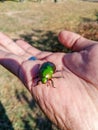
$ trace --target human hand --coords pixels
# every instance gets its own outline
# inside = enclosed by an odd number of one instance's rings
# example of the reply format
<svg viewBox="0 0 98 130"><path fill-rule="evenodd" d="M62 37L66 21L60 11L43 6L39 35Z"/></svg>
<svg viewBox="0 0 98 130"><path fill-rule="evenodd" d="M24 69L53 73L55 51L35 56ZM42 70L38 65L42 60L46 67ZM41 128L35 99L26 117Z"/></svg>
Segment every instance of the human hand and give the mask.
<svg viewBox="0 0 98 130"><path fill-rule="evenodd" d="M59 39L64 45L73 50L78 52L68 53L70 54L61 53L43 52L31 46L27 43L21 40L16 41L16 43L14 42L8 37L1 33L0 36L0 64L1 64L6 68L17 76L23 83L28 89L49 119L55 123L60 129L67 130L97 130L98 128L98 111L97 113L98 105L98 92L97 88L98 84L97 80L98 80L97 64L98 48L97 42L86 39L77 34L65 31L64 31L59 34ZM49 61L54 63L56 66L56 71L52 78L55 89L52 85L50 81L49 85L51 85L47 87L47 84L42 84L41 82L37 82L36 74L37 75L39 71L39 65L40 65L46 61ZM39 60L33 61L27 59L32 56L35 56Z"/></svg>

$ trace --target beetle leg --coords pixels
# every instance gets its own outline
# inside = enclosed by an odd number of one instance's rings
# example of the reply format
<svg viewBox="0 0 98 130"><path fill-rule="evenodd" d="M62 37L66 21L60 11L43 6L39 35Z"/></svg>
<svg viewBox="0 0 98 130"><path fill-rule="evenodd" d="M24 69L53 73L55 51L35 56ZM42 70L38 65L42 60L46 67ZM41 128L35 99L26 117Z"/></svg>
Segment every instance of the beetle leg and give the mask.
<svg viewBox="0 0 98 130"><path fill-rule="evenodd" d="M54 83L52 79L50 79L52 86L53 87L55 88Z"/></svg>
<svg viewBox="0 0 98 130"><path fill-rule="evenodd" d="M47 84L47 88L50 84L50 83L48 80L46 84Z"/></svg>
<svg viewBox="0 0 98 130"><path fill-rule="evenodd" d="M56 72L61 72L61 76L56 76L52 78L64 78L64 72L63 74L64 68L62 66L62 70L56 70Z"/></svg>
<svg viewBox="0 0 98 130"><path fill-rule="evenodd" d="M51 86L52 83L52 87L56 88L55 87L52 79L49 79L47 82L47 87Z"/></svg>

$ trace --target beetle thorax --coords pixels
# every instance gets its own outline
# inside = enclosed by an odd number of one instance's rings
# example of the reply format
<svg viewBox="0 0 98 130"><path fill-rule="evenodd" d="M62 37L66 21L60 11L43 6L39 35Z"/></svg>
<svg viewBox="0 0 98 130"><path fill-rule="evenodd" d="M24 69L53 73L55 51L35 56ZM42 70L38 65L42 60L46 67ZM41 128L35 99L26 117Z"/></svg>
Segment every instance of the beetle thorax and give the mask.
<svg viewBox="0 0 98 130"><path fill-rule="evenodd" d="M48 79L52 78L52 75L51 74L47 74L46 77Z"/></svg>

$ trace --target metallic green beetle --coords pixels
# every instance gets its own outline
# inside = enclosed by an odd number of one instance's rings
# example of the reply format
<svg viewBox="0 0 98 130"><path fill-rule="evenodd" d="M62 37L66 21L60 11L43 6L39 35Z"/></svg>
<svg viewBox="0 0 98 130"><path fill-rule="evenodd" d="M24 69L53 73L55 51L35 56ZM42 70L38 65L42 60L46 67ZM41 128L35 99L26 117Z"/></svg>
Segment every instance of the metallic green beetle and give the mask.
<svg viewBox="0 0 98 130"><path fill-rule="evenodd" d="M52 77L56 69L55 63L54 65L52 62L46 62L44 63L43 63L39 71L39 75L40 79L43 84L47 83L47 81L51 79L52 79ZM53 80L51 80L51 81L52 81Z"/></svg>

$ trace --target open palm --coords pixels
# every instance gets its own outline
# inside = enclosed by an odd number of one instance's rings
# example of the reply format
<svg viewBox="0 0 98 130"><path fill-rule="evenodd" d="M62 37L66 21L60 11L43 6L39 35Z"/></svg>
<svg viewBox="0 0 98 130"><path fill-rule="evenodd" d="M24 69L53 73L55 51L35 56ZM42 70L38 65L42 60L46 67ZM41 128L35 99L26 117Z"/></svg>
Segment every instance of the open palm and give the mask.
<svg viewBox="0 0 98 130"><path fill-rule="evenodd" d="M67 130L97 130L98 128L98 72L98 47L97 42L86 39L77 34L70 32L64 31L59 34L59 39L61 42L63 44L74 51L73 53L67 53L69 54L61 53L43 52L31 46L27 43L25 41L19 40L15 42L14 42L8 37L1 33L0 36L0 64L16 75L20 79L30 92L43 111L48 117L48 118L56 124L60 129ZM54 88L50 80L47 86L47 84L42 84L39 80L38 74L40 66L47 61L53 62L56 66L56 71L53 76L52 80L55 87ZM34 61L27 59L32 56L36 56L38 60Z"/></svg>

